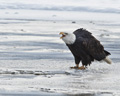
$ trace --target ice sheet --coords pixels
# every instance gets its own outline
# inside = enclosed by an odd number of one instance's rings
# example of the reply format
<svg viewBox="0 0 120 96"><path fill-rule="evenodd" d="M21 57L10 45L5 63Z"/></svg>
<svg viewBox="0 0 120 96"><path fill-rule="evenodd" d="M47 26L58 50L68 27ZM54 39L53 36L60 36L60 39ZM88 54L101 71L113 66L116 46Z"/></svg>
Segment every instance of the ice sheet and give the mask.
<svg viewBox="0 0 120 96"><path fill-rule="evenodd" d="M120 75L119 77L120 71L120 42L120 12L119 8L120 0L68 0L50 0L28 0L10 0L0 0L0 62L0 96L62 96L120 96ZM105 49L109 51L113 55L109 56L113 62L111 66L103 62L95 62L85 70L72 70L68 67L74 66L74 59L71 53L68 49L64 42L60 39L59 32L72 32L79 28L84 28L88 30L104 45Z"/></svg>
<svg viewBox="0 0 120 96"><path fill-rule="evenodd" d="M72 23L72 21L29 21L25 21L21 23L21 20L3 20L0 22L5 22L0 24L0 53L0 94L4 95L9 94L12 96L18 94L24 96L28 95L30 93L36 96L42 92L43 92L45 96L52 93L56 93L58 95L52 94L52 96L62 95L65 96L73 96L76 94L83 96L120 96L120 81L119 83L120 78L119 74L120 74L119 70L120 64L120 55L119 57L120 52L119 48L120 44L119 45L120 39L119 26L115 26L120 22L109 22L91 21L93 22L87 21L76 21L76 23ZM85 28L92 32L95 37L100 40L103 45L104 45L106 50L110 51L112 55L110 57L113 62L112 66L102 62L103 63L95 62L84 71L78 70L72 70L68 67L74 66L74 59L71 53L68 49L64 43L59 37L59 31L72 32L81 27Z"/></svg>

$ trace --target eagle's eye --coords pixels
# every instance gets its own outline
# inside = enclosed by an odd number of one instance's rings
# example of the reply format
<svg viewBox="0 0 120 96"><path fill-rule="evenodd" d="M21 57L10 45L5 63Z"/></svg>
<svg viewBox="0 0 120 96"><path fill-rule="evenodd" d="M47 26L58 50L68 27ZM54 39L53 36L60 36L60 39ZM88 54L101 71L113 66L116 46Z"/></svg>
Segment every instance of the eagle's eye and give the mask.
<svg viewBox="0 0 120 96"><path fill-rule="evenodd" d="M68 33L65 33L63 34L68 35Z"/></svg>

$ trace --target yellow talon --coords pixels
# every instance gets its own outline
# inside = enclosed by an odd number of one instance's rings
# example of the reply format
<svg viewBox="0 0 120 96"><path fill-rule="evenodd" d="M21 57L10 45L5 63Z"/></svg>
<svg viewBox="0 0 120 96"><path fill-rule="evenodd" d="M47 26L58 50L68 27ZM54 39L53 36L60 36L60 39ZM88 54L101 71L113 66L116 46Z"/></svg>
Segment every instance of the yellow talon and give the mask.
<svg viewBox="0 0 120 96"><path fill-rule="evenodd" d="M78 69L83 70L87 68L83 66L80 67L76 66L75 66L73 67L69 67L72 69Z"/></svg>

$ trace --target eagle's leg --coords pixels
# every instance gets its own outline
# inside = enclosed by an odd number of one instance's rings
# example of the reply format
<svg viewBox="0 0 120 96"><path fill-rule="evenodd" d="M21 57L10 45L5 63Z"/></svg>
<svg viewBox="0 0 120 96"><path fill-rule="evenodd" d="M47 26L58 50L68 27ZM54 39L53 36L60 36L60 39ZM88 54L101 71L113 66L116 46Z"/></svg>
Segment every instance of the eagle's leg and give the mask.
<svg viewBox="0 0 120 96"><path fill-rule="evenodd" d="M73 69L77 69L84 70L86 67L85 68L83 64L80 68L78 63L77 65L76 63L76 66L72 67L69 68Z"/></svg>
<svg viewBox="0 0 120 96"><path fill-rule="evenodd" d="M69 67L72 69L78 69L79 68L79 64L75 64L77 65L73 67Z"/></svg>
<svg viewBox="0 0 120 96"><path fill-rule="evenodd" d="M78 69L82 70L86 69L86 68L83 64L80 68L79 66Z"/></svg>

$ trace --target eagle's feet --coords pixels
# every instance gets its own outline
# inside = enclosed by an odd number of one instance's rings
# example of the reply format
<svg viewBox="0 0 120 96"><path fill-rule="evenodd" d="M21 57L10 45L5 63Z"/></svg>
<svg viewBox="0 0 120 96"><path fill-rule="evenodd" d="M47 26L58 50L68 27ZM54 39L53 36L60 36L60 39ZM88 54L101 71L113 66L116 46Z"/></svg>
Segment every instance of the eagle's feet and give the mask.
<svg viewBox="0 0 120 96"><path fill-rule="evenodd" d="M78 69L83 70L87 68L83 66L80 67L76 66L75 66L73 67L69 67L72 69Z"/></svg>
<svg viewBox="0 0 120 96"><path fill-rule="evenodd" d="M76 66L72 67L69 68L73 69L78 69L78 67Z"/></svg>

